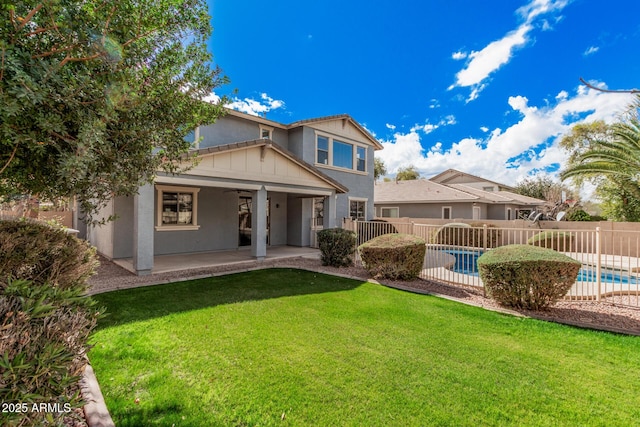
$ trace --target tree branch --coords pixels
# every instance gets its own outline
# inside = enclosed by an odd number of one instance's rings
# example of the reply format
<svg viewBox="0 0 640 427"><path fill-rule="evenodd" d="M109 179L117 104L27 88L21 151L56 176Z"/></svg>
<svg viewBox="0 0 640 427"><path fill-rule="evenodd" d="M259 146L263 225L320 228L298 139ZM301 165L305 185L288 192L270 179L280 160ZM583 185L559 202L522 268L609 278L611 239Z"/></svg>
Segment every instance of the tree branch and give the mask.
<svg viewBox="0 0 640 427"><path fill-rule="evenodd" d="M18 31L22 29L33 17L43 6L42 2L29 12L25 18L21 20L21 22L16 29Z"/></svg>
<svg viewBox="0 0 640 427"><path fill-rule="evenodd" d="M640 93L640 90L636 89L626 90L613 90L603 89L595 86L587 82L584 78L580 77L580 82L589 88L598 91L606 93L623 93L636 94Z"/></svg>
<svg viewBox="0 0 640 427"><path fill-rule="evenodd" d="M13 151L10 156L10 157L0 171L0 175L2 175L2 174L7 167L8 167L10 163L13 159L17 151L18 145L19 145L17 142L16 144Z"/></svg>

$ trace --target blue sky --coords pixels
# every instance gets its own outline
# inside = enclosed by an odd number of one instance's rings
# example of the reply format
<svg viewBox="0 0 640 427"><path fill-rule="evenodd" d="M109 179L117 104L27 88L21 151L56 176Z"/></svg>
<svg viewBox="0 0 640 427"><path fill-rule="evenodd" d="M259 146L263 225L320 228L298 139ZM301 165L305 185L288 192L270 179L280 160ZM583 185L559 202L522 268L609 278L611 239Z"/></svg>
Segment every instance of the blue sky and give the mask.
<svg viewBox="0 0 640 427"><path fill-rule="evenodd" d="M346 112L365 127L386 147L375 155L383 159L391 176L400 167L414 165L427 178L451 167L509 184L538 173L557 174L567 156L556 146L559 139L576 123L598 119L614 120L633 99L630 95L600 93L580 85L580 76L603 88L628 89L640 87L640 21L638 0L494 0L487 2L472 0L385 0L363 1L359 0L306 2L296 1L208 0L214 32L209 44L216 62L232 82L216 90L216 95L226 94L234 101L230 107L283 123Z"/></svg>

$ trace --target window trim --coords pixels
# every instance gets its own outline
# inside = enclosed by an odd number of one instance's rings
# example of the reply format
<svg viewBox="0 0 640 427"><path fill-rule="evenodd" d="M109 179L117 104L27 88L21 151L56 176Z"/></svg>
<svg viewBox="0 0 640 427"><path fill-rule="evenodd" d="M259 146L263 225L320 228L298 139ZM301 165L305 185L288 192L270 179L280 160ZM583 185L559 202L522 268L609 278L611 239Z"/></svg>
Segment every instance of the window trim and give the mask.
<svg viewBox="0 0 640 427"><path fill-rule="evenodd" d="M193 187L174 186L164 185L156 185L157 196L156 205L156 222L155 231L176 231L199 230L200 226L197 221L198 201L198 194L201 188ZM162 224L163 193L173 193L192 194L192 223L187 225L179 225L175 224L167 225Z"/></svg>
<svg viewBox="0 0 640 427"><path fill-rule="evenodd" d="M399 211L399 207L397 206L386 206L380 208L380 217L383 218L400 218ZM397 213L397 216L384 216L383 212L385 211L383 210L392 210L395 209Z"/></svg>
<svg viewBox="0 0 640 427"><path fill-rule="evenodd" d="M452 207L450 206L442 206L441 215L442 219L452 219ZM449 211L449 218L445 218L445 217L444 213L447 208Z"/></svg>
<svg viewBox="0 0 640 427"><path fill-rule="evenodd" d="M259 127L259 139L265 139L272 140L273 138L273 132L274 128L260 124ZM268 134L267 138L266 136L264 138L263 133L265 130Z"/></svg>
<svg viewBox="0 0 640 427"><path fill-rule="evenodd" d="M367 198L351 197L348 198L349 204L349 217L353 220L361 220L358 218L353 218L351 215L351 202L360 202L364 203L363 215L363 219L361 219L366 221L367 213L367 205L369 201Z"/></svg>
<svg viewBox="0 0 640 427"><path fill-rule="evenodd" d="M361 175L369 175L369 168L367 163L369 146L365 144L352 140L347 137L340 136L336 137L327 133L316 131L315 134L315 157L314 161L316 166L340 171L353 173ZM334 165L334 141L352 146L352 163L351 168L347 168ZM318 138L320 137L326 138L328 142L327 159L327 164L318 162ZM364 149L364 171L358 170L358 148Z"/></svg>

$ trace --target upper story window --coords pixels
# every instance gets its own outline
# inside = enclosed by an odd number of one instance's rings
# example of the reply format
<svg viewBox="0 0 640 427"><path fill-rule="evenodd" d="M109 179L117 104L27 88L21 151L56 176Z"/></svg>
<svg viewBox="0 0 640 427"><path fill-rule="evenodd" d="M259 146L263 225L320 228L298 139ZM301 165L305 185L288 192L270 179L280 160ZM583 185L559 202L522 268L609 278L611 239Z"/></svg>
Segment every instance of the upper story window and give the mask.
<svg viewBox="0 0 640 427"><path fill-rule="evenodd" d="M260 139L272 139L273 128L267 126L261 125L260 126Z"/></svg>
<svg viewBox="0 0 640 427"><path fill-rule="evenodd" d="M366 165L367 147L353 143L347 142L323 135L317 135L316 140L316 164L331 166L343 169L347 169L366 173L367 169Z"/></svg>
<svg viewBox="0 0 640 427"><path fill-rule="evenodd" d="M356 149L357 154L356 158L357 160L356 169L359 171L365 172L366 170L366 149L367 148L358 146Z"/></svg>
<svg viewBox="0 0 640 427"><path fill-rule="evenodd" d="M317 136L317 163L323 164L327 165L329 156L329 138L322 136Z"/></svg>
<svg viewBox="0 0 640 427"><path fill-rule="evenodd" d="M353 169L353 145L336 140L333 140L333 166L335 166L349 169Z"/></svg>

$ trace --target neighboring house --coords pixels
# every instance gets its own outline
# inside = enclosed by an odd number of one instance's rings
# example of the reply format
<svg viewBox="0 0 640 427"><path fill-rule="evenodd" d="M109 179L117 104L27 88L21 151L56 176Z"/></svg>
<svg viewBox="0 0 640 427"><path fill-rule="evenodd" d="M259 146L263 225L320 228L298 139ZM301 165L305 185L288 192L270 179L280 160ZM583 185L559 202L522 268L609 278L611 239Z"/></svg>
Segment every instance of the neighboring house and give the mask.
<svg viewBox="0 0 640 427"><path fill-rule="evenodd" d="M519 218L522 213L527 213L543 205L545 201L517 194L512 187L452 169L450 169L427 180L423 179L407 181L384 182L375 184L375 208L378 217L397 217L486 220L510 220Z"/></svg>
<svg viewBox="0 0 640 427"><path fill-rule="evenodd" d="M286 125L235 111L229 110L216 123L195 129L193 152L199 156L195 167L179 175L158 174L153 185L141 187L137 196L114 198L105 209L104 215L116 214L119 219L104 226L88 229L88 238L102 254L111 259L133 258L134 268L138 274L149 274L153 267L153 257L157 255L250 248L251 255L259 259L264 258L270 245L311 246L317 228L339 226L343 218L349 217L367 220L373 218L374 150L382 149L381 144L349 115L339 115L301 121Z"/></svg>

